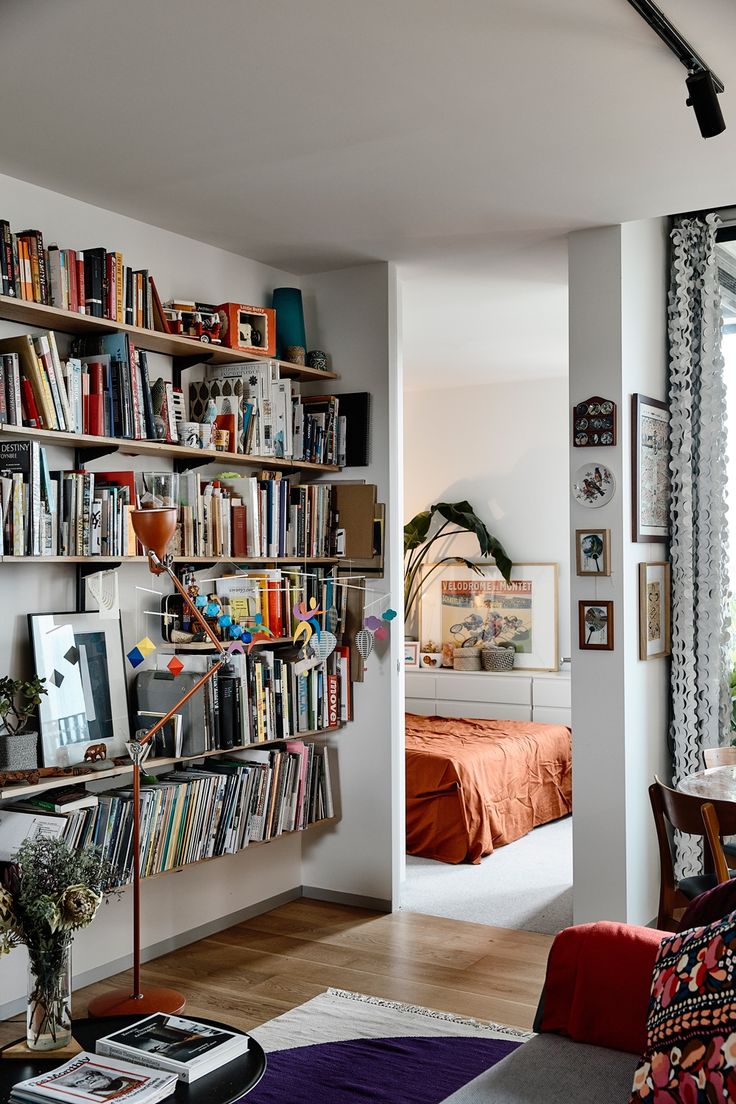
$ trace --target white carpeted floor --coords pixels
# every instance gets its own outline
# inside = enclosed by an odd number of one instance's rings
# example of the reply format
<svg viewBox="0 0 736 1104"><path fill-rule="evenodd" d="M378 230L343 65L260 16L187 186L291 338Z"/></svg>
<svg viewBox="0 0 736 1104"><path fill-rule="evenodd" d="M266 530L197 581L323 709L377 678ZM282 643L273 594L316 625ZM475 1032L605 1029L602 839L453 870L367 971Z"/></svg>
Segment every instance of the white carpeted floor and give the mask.
<svg viewBox="0 0 736 1104"><path fill-rule="evenodd" d="M407 878L402 888L401 906L403 910L513 929L553 934L572 923L572 817L567 817L538 828L516 842L497 849L477 865L452 865L407 855Z"/></svg>

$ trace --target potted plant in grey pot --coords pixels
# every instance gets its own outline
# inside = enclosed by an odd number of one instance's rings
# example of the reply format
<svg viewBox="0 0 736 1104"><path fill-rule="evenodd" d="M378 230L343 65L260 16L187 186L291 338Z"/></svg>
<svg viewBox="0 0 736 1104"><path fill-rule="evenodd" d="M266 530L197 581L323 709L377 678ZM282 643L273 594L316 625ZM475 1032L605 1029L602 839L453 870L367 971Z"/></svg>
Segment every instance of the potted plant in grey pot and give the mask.
<svg viewBox="0 0 736 1104"><path fill-rule="evenodd" d="M37 766L37 754L38 732L28 729L29 720L36 711L42 696L48 694L43 684L46 679L33 678L27 681L6 676L0 679L0 768L8 770L21 770L32 769Z"/></svg>

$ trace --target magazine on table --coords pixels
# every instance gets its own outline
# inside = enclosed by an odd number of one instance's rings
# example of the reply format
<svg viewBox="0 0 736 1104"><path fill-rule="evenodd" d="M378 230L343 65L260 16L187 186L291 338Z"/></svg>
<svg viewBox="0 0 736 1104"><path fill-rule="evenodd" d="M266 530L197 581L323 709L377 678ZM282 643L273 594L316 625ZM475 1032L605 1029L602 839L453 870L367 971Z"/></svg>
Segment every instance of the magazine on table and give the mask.
<svg viewBox="0 0 736 1104"><path fill-rule="evenodd" d="M176 1076L168 1071L155 1072L144 1066L110 1057L100 1057L83 1051L64 1064L35 1077L20 1082L12 1088L10 1101L25 1104L45 1104L51 1102L70 1104L97 1104L122 1101L138 1104L156 1104L173 1093L177 1080Z"/></svg>
<svg viewBox="0 0 736 1104"><path fill-rule="evenodd" d="M246 1052L248 1048L248 1036L244 1034L178 1016L156 1013L98 1040L96 1046L97 1054L110 1055L175 1073L181 1081L191 1082Z"/></svg>

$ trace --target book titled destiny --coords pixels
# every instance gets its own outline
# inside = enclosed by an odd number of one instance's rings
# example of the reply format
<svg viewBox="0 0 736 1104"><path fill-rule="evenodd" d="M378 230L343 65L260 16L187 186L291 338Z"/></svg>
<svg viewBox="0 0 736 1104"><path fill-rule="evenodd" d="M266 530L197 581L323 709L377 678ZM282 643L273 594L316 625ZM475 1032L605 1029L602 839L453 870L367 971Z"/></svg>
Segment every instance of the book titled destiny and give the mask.
<svg viewBox="0 0 736 1104"><path fill-rule="evenodd" d="M110 1055L175 1073L179 1080L190 1083L248 1051L248 1035L180 1017L157 1013L98 1040L96 1046L99 1055Z"/></svg>

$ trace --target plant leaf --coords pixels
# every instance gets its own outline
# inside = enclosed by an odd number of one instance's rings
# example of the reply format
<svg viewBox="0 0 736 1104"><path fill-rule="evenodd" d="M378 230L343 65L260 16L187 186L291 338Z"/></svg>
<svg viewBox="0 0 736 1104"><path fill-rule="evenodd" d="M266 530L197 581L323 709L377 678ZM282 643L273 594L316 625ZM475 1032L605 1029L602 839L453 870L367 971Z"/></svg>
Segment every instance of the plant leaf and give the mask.
<svg viewBox="0 0 736 1104"><path fill-rule="evenodd" d="M432 511L424 511L419 513L404 526L404 551L405 553L419 546L426 538L433 516Z"/></svg>
<svg viewBox="0 0 736 1104"><path fill-rule="evenodd" d="M449 521L474 534L478 540L482 555L492 556L504 579L509 583L512 566L512 562L500 541L491 534L483 522L476 514L468 501L464 500L454 503L439 503L432 506L430 513L438 512Z"/></svg>

